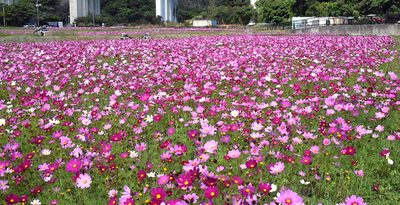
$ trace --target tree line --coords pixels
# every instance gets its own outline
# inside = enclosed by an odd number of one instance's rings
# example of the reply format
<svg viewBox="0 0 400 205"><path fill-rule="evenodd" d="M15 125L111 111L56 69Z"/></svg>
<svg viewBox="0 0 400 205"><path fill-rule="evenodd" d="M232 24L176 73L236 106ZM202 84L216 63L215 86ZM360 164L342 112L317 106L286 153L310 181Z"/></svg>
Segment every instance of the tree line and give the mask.
<svg viewBox="0 0 400 205"><path fill-rule="evenodd" d="M177 11L177 18L179 22L184 22L189 19L203 19L208 18L216 19L219 24L241 24L246 25L251 21L263 23L284 24L289 24L292 16L351 16L357 18L370 14L375 14L385 19L387 23L393 23L400 20L400 1L396 0L261 0L257 1L255 10L250 4L250 0L179 0ZM101 0L101 15L94 17L97 24L104 23L108 25L127 24L160 24L160 18L155 16L155 0ZM5 15L7 21L7 25L14 26L19 26L30 23L36 22L36 0L20 0L18 3L5 6L5 13L1 13L1 18ZM69 8L68 0L39 0L39 4L43 5L39 8L39 18L42 23L49 21L61 21L68 22ZM93 21L93 16L77 18L77 23L84 25L90 25Z"/></svg>

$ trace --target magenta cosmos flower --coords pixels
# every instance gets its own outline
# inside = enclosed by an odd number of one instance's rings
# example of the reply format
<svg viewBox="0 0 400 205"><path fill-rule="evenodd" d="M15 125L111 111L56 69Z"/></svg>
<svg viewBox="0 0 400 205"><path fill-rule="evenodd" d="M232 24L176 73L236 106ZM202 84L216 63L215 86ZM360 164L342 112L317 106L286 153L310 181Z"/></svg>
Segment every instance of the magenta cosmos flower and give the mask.
<svg viewBox="0 0 400 205"><path fill-rule="evenodd" d="M165 191L162 187L157 187L159 188L155 188L151 189L151 194L152 198L157 200L158 201L164 201L166 196L166 192Z"/></svg>
<svg viewBox="0 0 400 205"><path fill-rule="evenodd" d="M246 162L246 166L248 169L252 169L257 167L257 162L254 160L250 160Z"/></svg>
<svg viewBox="0 0 400 205"><path fill-rule="evenodd" d="M66 171L73 173L75 173L79 172L82 166L82 161L79 159L71 159L66 165Z"/></svg>
<svg viewBox="0 0 400 205"><path fill-rule="evenodd" d="M258 190L263 193L266 194L268 194L272 189L271 185L268 183L260 183L258 186Z"/></svg>
<svg viewBox="0 0 400 205"><path fill-rule="evenodd" d="M190 172L186 172L188 173L181 173L177 179L176 180L177 184L178 182L178 187L181 188L185 188L191 186L192 186L193 183L195 179L195 176Z"/></svg>
<svg viewBox="0 0 400 205"><path fill-rule="evenodd" d="M219 193L219 192L218 188L214 187L208 187L205 191L204 195L205 195L206 198L210 200L216 197L218 197Z"/></svg>
<svg viewBox="0 0 400 205"><path fill-rule="evenodd" d="M11 204L17 204L19 201L19 196L15 194L11 194L7 195L5 199L6 203L10 205Z"/></svg>
<svg viewBox="0 0 400 205"><path fill-rule="evenodd" d="M196 139L194 138L197 137L199 135L199 131L197 130L189 130L187 134L188 137L192 140Z"/></svg>
<svg viewBox="0 0 400 205"><path fill-rule="evenodd" d="M301 160L301 163L306 165L310 165L312 162L312 158L308 156L304 156Z"/></svg>
<svg viewBox="0 0 400 205"><path fill-rule="evenodd" d="M288 189L286 190L281 190L279 194L279 196L276 201L278 203L284 205L304 205L303 198L298 195L297 193L292 191L293 190Z"/></svg>

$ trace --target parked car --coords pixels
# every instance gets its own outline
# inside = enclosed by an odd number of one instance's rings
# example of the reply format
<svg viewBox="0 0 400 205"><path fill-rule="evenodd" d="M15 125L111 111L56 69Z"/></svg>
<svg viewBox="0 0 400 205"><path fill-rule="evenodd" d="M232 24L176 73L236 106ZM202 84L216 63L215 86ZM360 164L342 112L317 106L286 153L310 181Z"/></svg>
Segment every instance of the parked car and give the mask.
<svg viewBox="0 0 400 205"><path fill-rule="evenodd" d="M400 21L398 21L397 24L400 24Z"/></svg>

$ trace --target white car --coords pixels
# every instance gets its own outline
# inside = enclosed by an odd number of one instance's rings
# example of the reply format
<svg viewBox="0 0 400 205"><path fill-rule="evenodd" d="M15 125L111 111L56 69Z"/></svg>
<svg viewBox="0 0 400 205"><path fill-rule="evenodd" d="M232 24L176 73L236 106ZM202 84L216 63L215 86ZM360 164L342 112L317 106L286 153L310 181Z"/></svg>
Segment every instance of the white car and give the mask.
<svg viewBox="0 0 400 205"><path fill-rule="evenodd" d="M25 28L35 28L36 26L32 24L28 24L23 26Z"/></svg>

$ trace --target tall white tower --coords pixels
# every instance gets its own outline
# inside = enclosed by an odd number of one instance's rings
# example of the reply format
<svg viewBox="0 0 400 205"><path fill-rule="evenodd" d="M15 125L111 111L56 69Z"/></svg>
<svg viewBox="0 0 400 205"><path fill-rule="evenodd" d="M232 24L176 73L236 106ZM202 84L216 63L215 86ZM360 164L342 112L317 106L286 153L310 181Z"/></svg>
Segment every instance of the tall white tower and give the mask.
<svg viewBox="0 0 400 205"><path fill-rule="evenodd" d="M255 8L256 7L255 2L256 4L257 0L252 0L250 1L252 6Z"/></svg>
<svg viewBox="0 0 400 205"><path fill-rule="evenodd" d="M161 16L163 22L177 22L176 11L177 6L178 2L177 0L156 0L156 16Z"/></svg>
<svg viewBox="0 0 400 205"><path fill-rule="evenodd" d="M88 16L89 14L93 15L100 15L100 0L69 0L70 10L70 24L72 24L75 20L76 18L81 17Z"/></svg>

